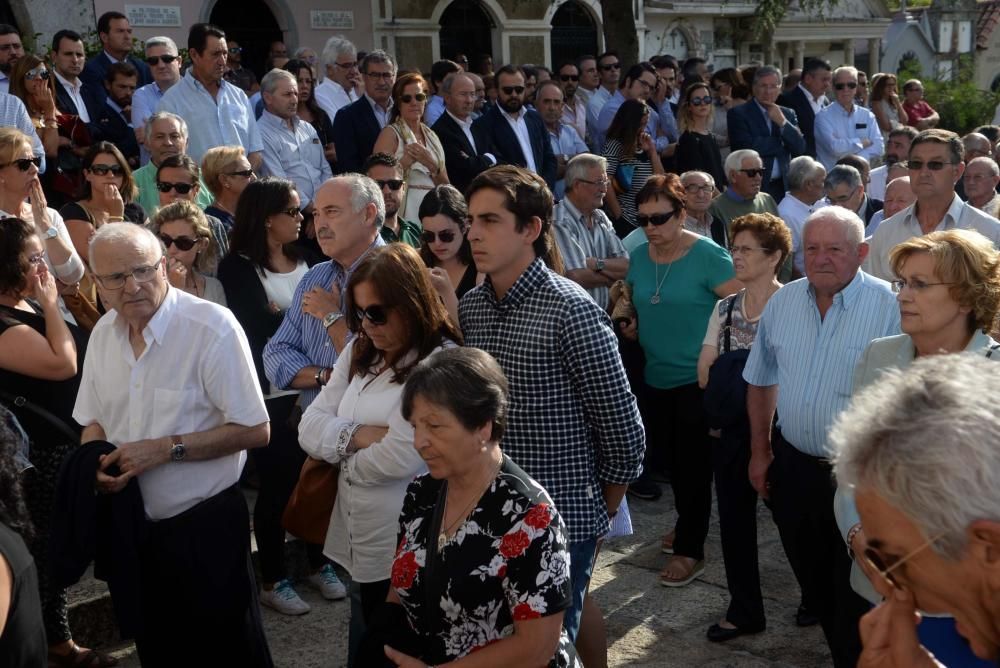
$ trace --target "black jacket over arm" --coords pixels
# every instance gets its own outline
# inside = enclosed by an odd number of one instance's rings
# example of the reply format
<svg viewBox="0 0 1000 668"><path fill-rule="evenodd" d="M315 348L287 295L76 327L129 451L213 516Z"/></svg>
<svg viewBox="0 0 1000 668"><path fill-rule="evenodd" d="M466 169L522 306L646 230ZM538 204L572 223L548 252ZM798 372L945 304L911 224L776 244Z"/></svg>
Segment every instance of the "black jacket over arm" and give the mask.
<svg viewBox="0 0 1000 668"><path fill-rule="evenodd" d="M446 168L450 182L460 191L464 193L471 182L478 174L492 166L494 162L485 156L486 153L492 153L488 137L481 127L473 126L472 131L476 146L472 146L459 124L445 111L431 128L437 135L442 145L445 154Z"/></svg>
<svg viewBox="0 0 1000 668"><path fill-rule="evenodd" d="M797 116L799 128L806 143L806 154L815 158L817 153L814 133L815 123L815 113L805 93L797 86L791 93L780 95L777 100L777 104L792 109Z"/></svg>

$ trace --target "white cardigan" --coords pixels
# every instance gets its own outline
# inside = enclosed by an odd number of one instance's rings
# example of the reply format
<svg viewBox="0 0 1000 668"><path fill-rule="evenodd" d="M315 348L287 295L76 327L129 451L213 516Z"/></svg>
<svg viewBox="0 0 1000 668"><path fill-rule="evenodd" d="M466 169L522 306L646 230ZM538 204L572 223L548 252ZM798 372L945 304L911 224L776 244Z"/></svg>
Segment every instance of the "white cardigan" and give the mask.
<svg viewBox="0 0 1000 668"><path fill-rule="evenodd" d="M391 369L376 376L369 374L348 379L353 347L353 340L339 355L329 382L303 414L299 429L299 445L312 457L341 465L338 492L326 538L324 554L348 570L354 580L364 583L389 579L395 552L399 517L407 487L415 477L428 470L413 446L413 428L401 415L402 385L392 381L393 373ZM386 427L390 430L382 440L346 456L341 456L337 449L338 439L345 438L355 424ZM406 357L411 360L417 354L412 350Z"/></svg>

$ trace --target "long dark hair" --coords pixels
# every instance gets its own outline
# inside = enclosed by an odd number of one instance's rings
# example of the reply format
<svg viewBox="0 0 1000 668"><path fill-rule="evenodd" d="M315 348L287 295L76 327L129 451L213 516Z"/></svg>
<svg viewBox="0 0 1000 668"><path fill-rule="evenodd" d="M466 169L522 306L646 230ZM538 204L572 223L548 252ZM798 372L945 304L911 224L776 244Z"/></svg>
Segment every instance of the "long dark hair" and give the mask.
<svg viewBox="0 0 1000 668"><path fill-rule="evenodd" d="M459 228L459 233L462 237L462 243L457 254L458 260L466 266L472 264L473 260L470 243L465 235L466 222L468 218L468 206L462 194L453 186L446 184L434 187L425 194L418 211L418 217L422 224L424 218L432 217L440 214L445 216L455 223ZM426 243L422 241L420 249L420 255L427 267L433 267L437 265L437 258Z"/></svg>
<svg viewBox="0 0 1000 668"><path fill-rule="evenodd" d="M33 536L33 527L24 500L24 496L21 485L21 475L16 464L15 455L26 441L26 437L13 414L0 404L0 522L19 534L25 542L30 542Z"/></svg>
<svg viewBox="0 0 1000 668"><path fill-rule="evenodd" d="M15 217L0 218L0 293L13 293L20 295L26 288L28 274L32 267L23 256L26 243L31 237L36 235L35 226Z"/></svg>
<svg viewBox="0 0 1000 668"><path fill-rule="evenodd" d="M319 116L321 109L315 99L315 90L317 83L315 70L307 61L297 58L293 58L286 63L282 69L292 74L297 79L302 69L308 69L313 79L313 83L310 89L310 94L304 104L314 116Z"/></svg>
<svg viewBox="0 0 1000 668"><path fill-rule="evenodd" d="M649 112L647 105L639 100L625 100L615 115L606 134L606 139L616 139L623 145L623 160L630 160L636 152L639 131L645 126L644 120Z"/></svg>
<svg viewBox="0 0 1000 668"><path fill-rule="evenodd" d="M127 161L116 145L106 141L99 141L89 147L82 160L83 169L90 170L97 156L101 154L108 154L113 156L116 162L123 170L122 186L120 192L124 203L130 203L135 198L137 191L132 173ZM92 190L90 182L84 178L80 199L85 200L92 196Z"/></svg>
<svg viewBox="0 0 1000 668"><path fill-rule="evenodd" d="M348 328L357 335L354 345L349 378L359 375L364 376L382 359L382 354L364 333L361 320L352 303L355 286L365 282L370 283L385 308L395 311L404 319L409 346L397 358L385 360L394 370L393 382L402 383L414 366L447 340L462 344L462 334L453 322L430 281L428 272L415 249L403 243L392 243L369 252L351 275L346 290L348 306L346 315ZM417 350L417 358L406 365L401 364L410 350Z"/></svg>
<svg viewBox="0 0 1000 668"><path fill-rule="evenodd" d="M291 206L291 197L296 188L290 180L273 177L267 177L249 183L240 195L234 215L234 221L230 236L229 255L238 254L247 258L255 267L275 271L275 267L271 264L265 222L268 217L286 210ZM282 246L283 254L290 260L298 261L300 255L293 242Z"/></svg>

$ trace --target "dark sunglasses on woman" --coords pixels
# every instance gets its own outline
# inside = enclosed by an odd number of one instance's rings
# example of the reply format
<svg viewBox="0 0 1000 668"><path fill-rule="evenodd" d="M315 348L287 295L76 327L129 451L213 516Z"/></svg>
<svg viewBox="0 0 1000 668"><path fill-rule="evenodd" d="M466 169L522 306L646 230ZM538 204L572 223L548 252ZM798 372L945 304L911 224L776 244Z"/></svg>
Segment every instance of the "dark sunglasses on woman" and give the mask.
<svg viewBox="0 0 1000 668"><path fill-rule="evenodd" d="M175 238L160 232L159 237L165 248L169 248L172 244L182 251L189 251L198 243L198 239L194 239L186 236L180 236Z"/></svg>
<svg viewBox="0 0 1000 668"><path fill-rule="evenodd" d="M360 324L366 317L370 323L377 326L385 325L387 321L388 317L387 309L383 306L375 304L364 309L355 307L355 316Z"/></svg>
<svg viewBox="0 0 1000 668"><path fill-rule="evenodd" d="M437 233L430 231L424 231L421 236L422 241L427 244L430 244L434 242L436 237L443 243L452 243L456 237L456 233L452 230L443 230Z"/></svg>
<svg viewBox="0 0 1000 668"><path fill-rule="evenodd" d="M427 98L426 94L422 93L417 93L413 95L405 94L400 96L401 103L408 104L415 100L418 102L424 102Z"/></svg>
<svg viewBox="0 0 1000 668"><path fill-rule="evenodd" d="M95 174L100 176L104 176L110 173L115 176L119 176L123 174L124 170L119 164L95 164L90 167L90 171Z"/></svg>
<svg viewBox="0 0 1000 668"><path fill-rule="evenodd" d="M703 96L701 97L693 97L689 99L689 103L694 106L710 105L713 104L713 98L710 96Z"/></svg>
<svg viewBox="0 0 1000 668"><path fill-rule="evenodd" d="M177 183L163 182L157 181L156 185L158 190L163 193L167 193L173 190L182 195L189 193L195 185L188 183L181 182Z"/></svg>
<svg viewBox="0 0 1000 668"><path fill-rule="evenodd" d="M40 168L42 159L39 155L34 157L17 159L3 165L0 165L1 168L13 165L16 165L21 172L27 172L33 164L36 168Z"/></svg>
<svg viewBox="0 0 1000 668"><path fill-rule="evenodd" d="M641 228L651 224L654 226L662 226L674 217L676 212L672 212L648 215L642 214L637 214L635 219L637 227Z"/></svg>

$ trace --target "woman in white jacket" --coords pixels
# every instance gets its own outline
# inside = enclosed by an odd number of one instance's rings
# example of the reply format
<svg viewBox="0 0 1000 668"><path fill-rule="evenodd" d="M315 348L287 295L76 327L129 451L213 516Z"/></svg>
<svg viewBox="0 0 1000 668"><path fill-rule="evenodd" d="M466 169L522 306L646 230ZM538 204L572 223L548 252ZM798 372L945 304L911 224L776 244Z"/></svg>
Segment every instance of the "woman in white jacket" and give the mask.
<svg viewBox="0 0 1000 668"><path fill-rule="evenodd" d="M300 445L310 456L340 465L338 492L323 552L350 573L353 582L360 585L361 613L366 622L386 598L396 545L398 519L407 487L414 477L427 471L413 444L413 429L400 413L403 384L409 371L424 358L443 347L460 343L461 336L434 290L427 271L416 250L402 244L393 244L373 250L354 271L347 286L347 323L355 338L345 347L318 398L306 409L299 427ZM363 626L353 623L350 628L355 635Z"/></svg>

